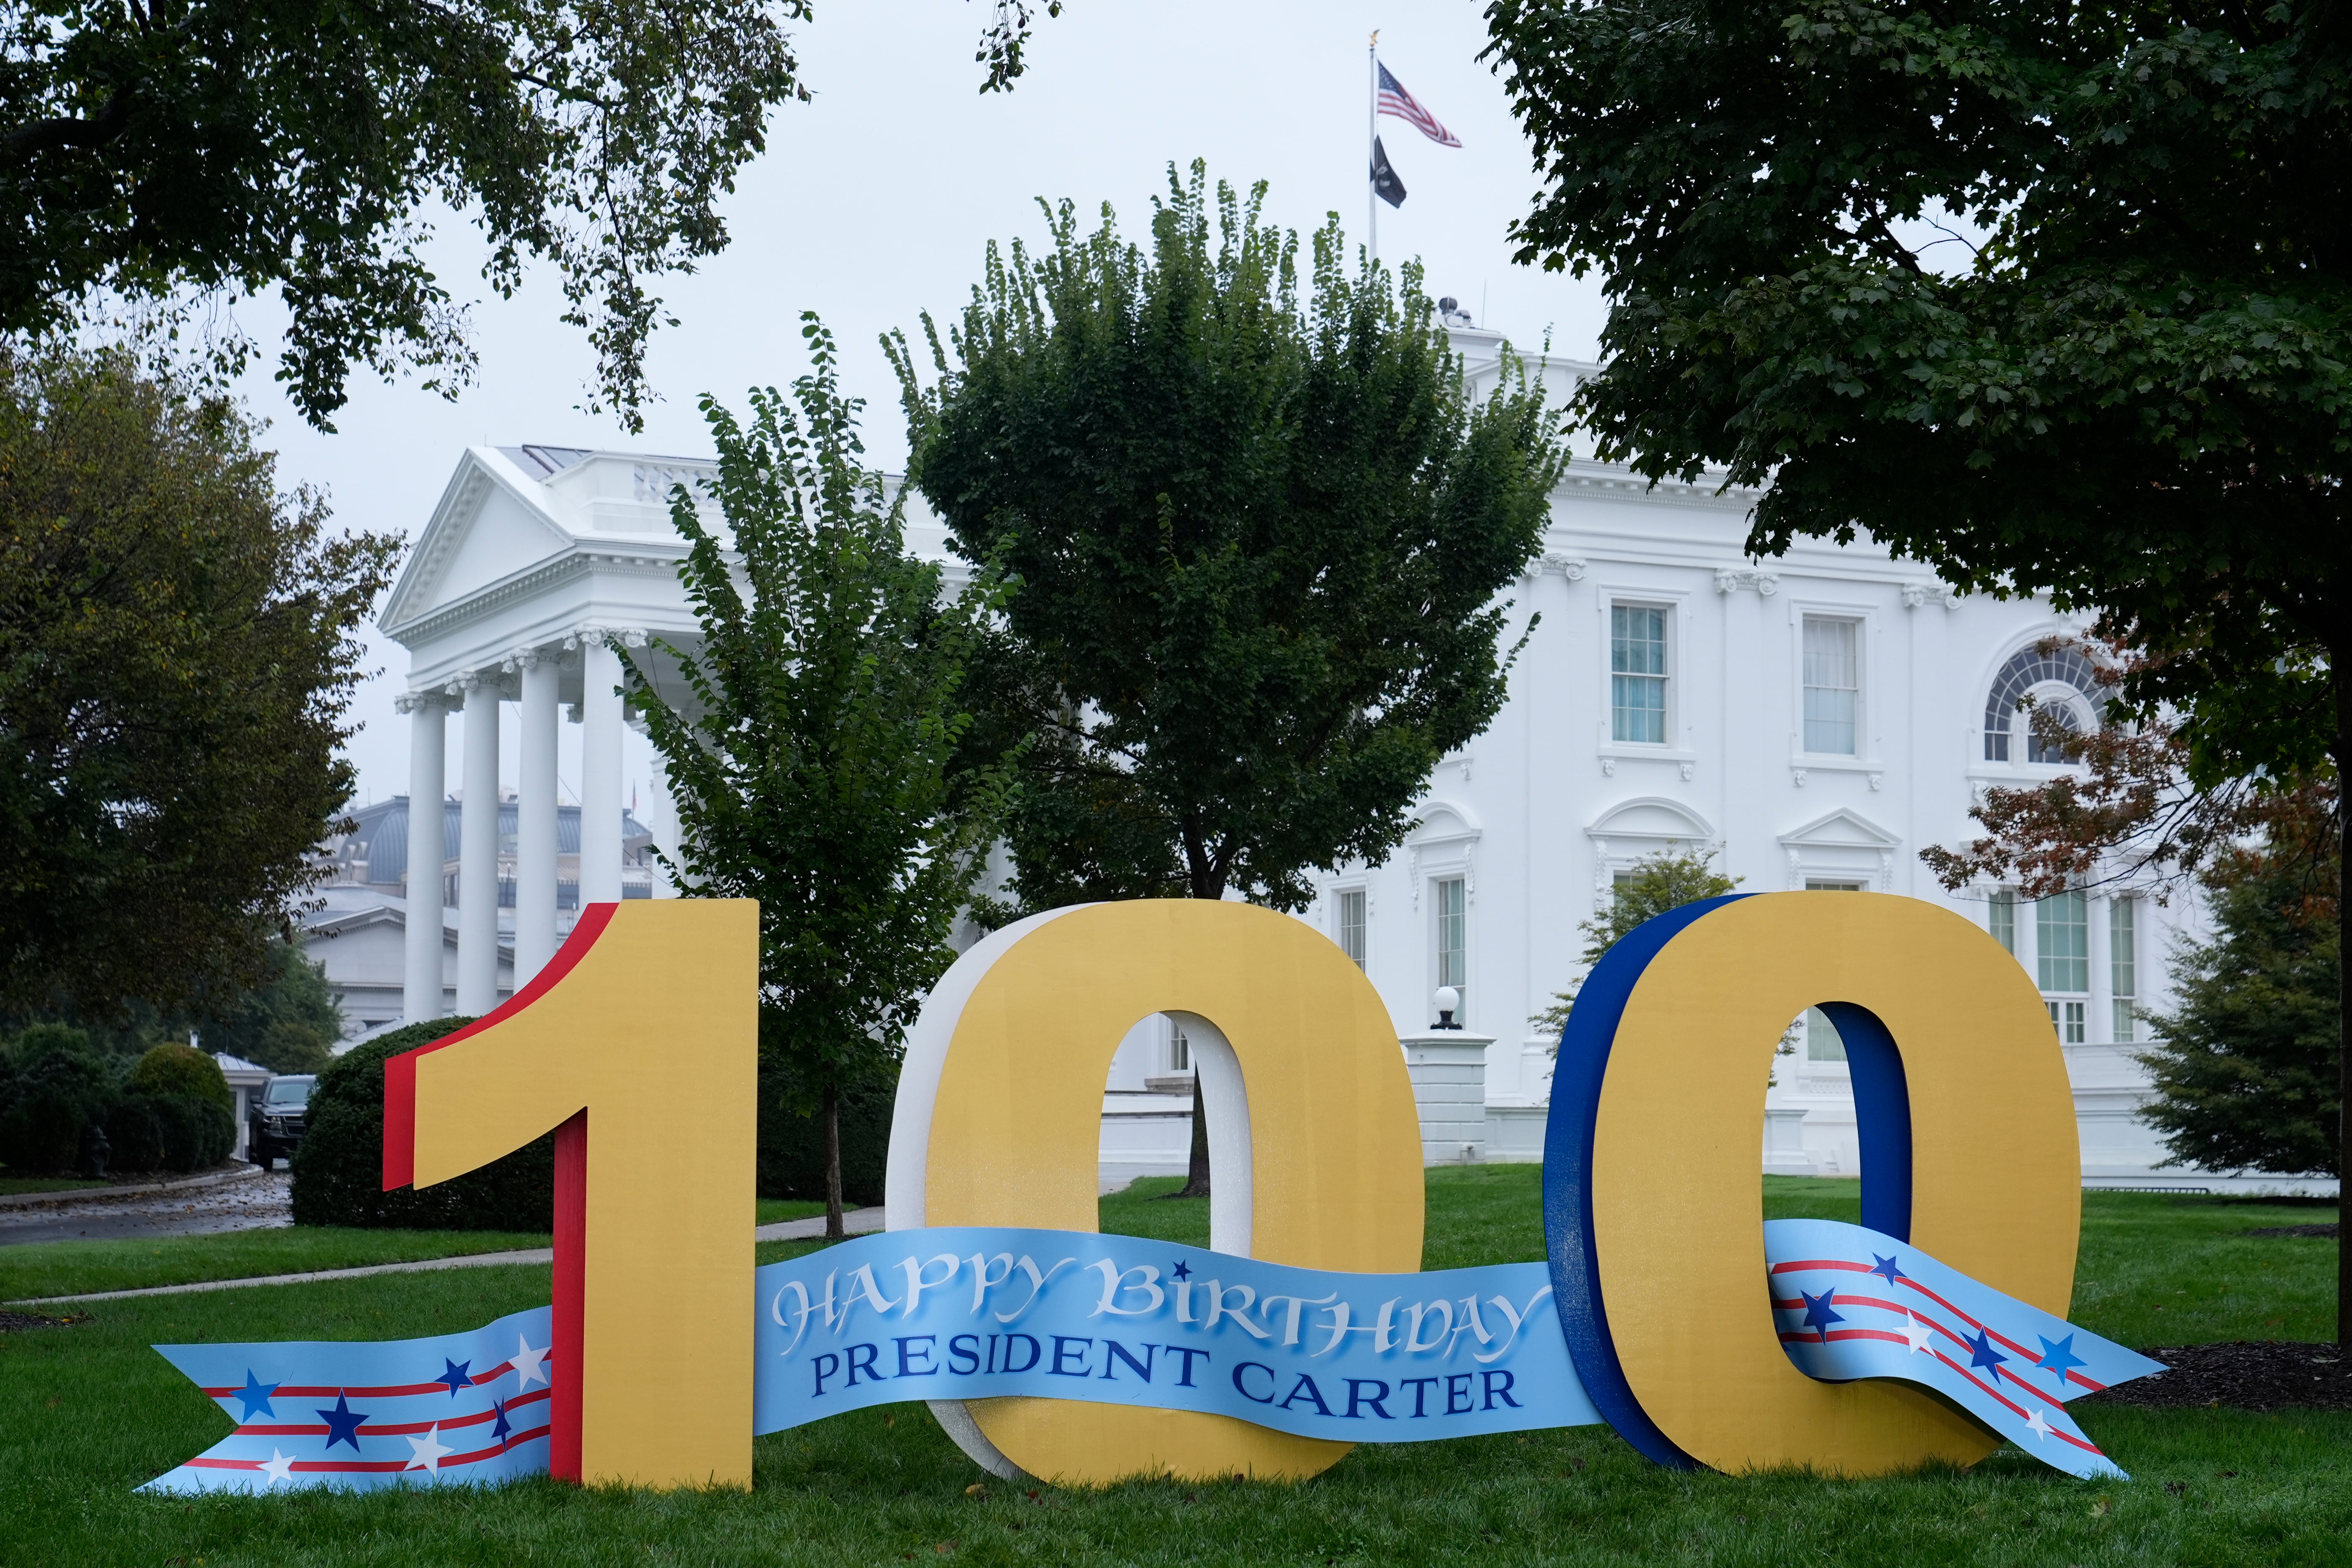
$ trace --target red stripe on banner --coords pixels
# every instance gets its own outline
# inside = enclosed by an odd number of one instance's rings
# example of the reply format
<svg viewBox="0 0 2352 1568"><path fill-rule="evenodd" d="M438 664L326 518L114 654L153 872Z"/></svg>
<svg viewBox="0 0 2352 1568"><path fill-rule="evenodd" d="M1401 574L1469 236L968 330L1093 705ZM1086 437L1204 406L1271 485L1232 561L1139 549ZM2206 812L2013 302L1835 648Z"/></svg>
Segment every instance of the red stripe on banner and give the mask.
<svg viewBox="0 0 2352 1568"><path fill-rule="evenodd" d="M367 1473L393 1473L413 1469L422 1472L425 1467L414 1461L356 1461L294 1460L290 1468L297 1472L335 1474ZM445 1456L440 1462L441 1467L475 1463L503 1456L516 1447L548 1435L549 1427L544 1426L510 1435L504 1442L467 1453ZM257 1473L264 1461L201 1456L186 1461L184 1468L237 1470Z"/></svg>
<svg viewBox="0 0 2352 1568"><path fill-rule="evenodd" d="M1843 1260L1803 1260L1786 1262L1773 1266L1769 1272L1773 1274L1815 1269L1859 1272L1867 1273L1873 1271L1866 1266Z"/></svg>
<svg viewBox="0 0 2352 1568"><path fill-rule="evenodd" d="M618 907L616 903L592 903L583 908L565 942L532 980L503 1005L460 1029L411 1051L386 1059L382 1183L384 1192L413 1184L415 1177L415 1065L423 1056L456 1045L513 1016L545 995L582 960L609 924Z"/></svg>
<svg viewBox="0 0 2352 1568"><path fill-rule="evenodd" d="M399 1436L428 1430L437 1425L445 1430L492 1422L497 1413L492 1409L443 1418L404 1423L380 1422L371 1418L363 1423L367 1436ZM236 1436L323 1436L331 1430L326 1425L303 1425L273 1422L238 1425L235 1430ZM521 1407L549 1399L548 1390L536 1390L505 1400L505 1408L510 1413Z"/></svg>
<svg viewBox="0 0 2352 1568"><path fill-rule="evenodd" d="M333 1397L339 1394L353 1398L378 1398L404 1397L447 1392L448 1384L438 1381L407 1385L359 1386L355 1385L304 1385L280 1384L272 1391L271 1398ZM488 1384L513 1369L509 1362L489 1372L471 1376L468 1386L478 1387ZM244 1391L241 1386L203 1389L204 1394L216 1399L239 1396Z"/></svg>

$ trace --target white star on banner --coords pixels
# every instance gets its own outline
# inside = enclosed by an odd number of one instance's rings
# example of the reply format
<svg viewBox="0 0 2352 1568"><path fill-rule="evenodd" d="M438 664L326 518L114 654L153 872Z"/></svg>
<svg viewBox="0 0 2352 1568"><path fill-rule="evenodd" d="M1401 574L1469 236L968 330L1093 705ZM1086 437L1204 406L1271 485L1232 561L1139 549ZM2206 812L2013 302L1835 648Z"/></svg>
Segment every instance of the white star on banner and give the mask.
<svg viewBox="0 0 2352 1568"><path fill-rule="evenodd" d="M407 1438L413 1451L411 1462L404 1468L423 1468L436 1474L441 1458L455 1450L437 1442L437 1423L422 1436L411 1436Z"/></svg>
<svg viewBox="0 0 2352 1568"><path fill-rule="evenodd" d="M2045 1441L2053 1431L2039 1405L2031 1410L2027 1423L2027 1428L2037 1436L2038 1439Z"/></svg>
<svg viewBox="0 0 2352 1568"><path fill-rule="evenodd" d="M1904 1331L1911 1352L1932 1352L1935 1330L1928 1324L1909 1312L1906 1308L1906 1326Z"/></svg>
<svg viewBox="0 0 2352 1568"><path fill-rule="evenodd" d="M259 1462L259 1468L268 1476L270 1484L289 1483L293 1461L274 1446L272 1454L268 1460Z"/></svg>
<svg viewBox="0 0 2352 1568"><path fill-rule="evenodd" d="M534 1382L549 1384L549 1376L541 1363L550 1352L547 1348L534 1349L529 1345L527 1336L519 1336L519 1349L509 1362L519 1377L519 1386L527 1386Z"/></svg>

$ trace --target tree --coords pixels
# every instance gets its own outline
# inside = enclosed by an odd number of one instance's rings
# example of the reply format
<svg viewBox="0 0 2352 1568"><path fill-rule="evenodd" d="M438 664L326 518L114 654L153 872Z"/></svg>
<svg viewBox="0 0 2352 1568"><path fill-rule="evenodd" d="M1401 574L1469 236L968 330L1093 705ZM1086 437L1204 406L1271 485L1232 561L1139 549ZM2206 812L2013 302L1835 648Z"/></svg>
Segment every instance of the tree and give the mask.
<svg viewBox="0 0 2352 1568"><path fill-rule="evenodd" d="M264 978L272 935L285 935L289 910L320 876L308 854L335 822L352 788L352 766L339 756L360 651L353 637L388 576L400 542L393 536L330 532L325 503L311 492L278 493L270 455L255 450L252 426L223 401L192 399L175 382L142 377L120 356L0 360L0 1010L103 1019L142 999L164 1012Z"/></svg>
<svg viewBox="0 0 2352 1568"><path fill-rule="evenodd" d="M1732 483L1769 483L1748 546L1774 553L1800 536L1871 537L1970 592L2048 593L2059 606L2095 608L2100 641L2147 656L2116 693L2137 717L2174 716L2194 785L2250 777L2333 778L2352 742L2352 616L2347 614L2346 462L2352 442L2352 299L2345 186L2352 178L2352 32L2318 0L2225 9L1962 2L1928 11L1825 0L1766 11L1698 0L1579 5L1493 0L1491 45L1547 184L1517 231L1521 260L1601 274L1611 300L1604 368L1579 394L1601 450L1655 478L1717 467ZM1970 265L1935 271L1921 241L1952 221L1985 236ZM2352 1253L2343 1255L2339 1333L2352 1334Z"/></svg>
<svg viewBox="0 0 2352 1568"><path fill-rule="evenodd" d="M204 1048L241 1058L279 1074L316 1073L324 1068L342 1033L343 1019L320 966L310 962L297 944L281 941L272 944L268 978L262 984L207 1010L194 1021Z"/></svg>
<svg viewBox="0 0 2352 1568"><path fill-rule="evenodd" d="M1484 730L1502 703L1510 656L1497 649L1507 609L1496 597L1536 552L1561 456L1539 388L1509 356L1494 395L1475 402L1412 264L1396 279L1367 259L1349 272L1336 215L1313 237L1312 279L1302 299L1295 236L1261 222L1262 183L1244 205L1198 163L1155 206L1149 248L1123 241L1108 205L1098 230L1082 236L1072 204L1048 210L1049 249L989 250L985 281L945 343L926 318L937 380L926 388L903 337L889 339L910 423L910 471L967 560L1001 563L1015 587L1004 612L1025 681L1011 684L1037 738L1012 829L1017 895L1033 909L1073 896L1244 895L1279 909L1300 909L1313 898L1307 869L1382 859L1403 838L1434 763ZM1193 1191L1206 1184L1204 1125L1196 1090Z"/></svg>
<svg viewBox="0 0 2352 1568"><path fill-rule="evenodd" d="M942 569L908 555L903 545L904 499L862 466L856 403L839 395L834 339L811 315L803 317L814 369L793 384L793 407L772 389L752 393L748 426L708 396L701 403L719 450L717 475L704 486L732 533L731 551L708 525L688 491L674 492L672 520L690 546L679 573L703 632L698 650L659 645L677 660L692 702L666 700L638 658L624 652L631 700L644 714L677 807L684 874L696 895L759 900L764 1041L774 1041L817 1091L826 1138L828 1236L843 1235L837 1105L841 1089L891 1059L930 985L956 956L949 940L1003 816L1005 772L959 774L952 764L970 718L961 698L963 664L980 621L995 609L995 579L984 571L955 598L942 600Z"/></svg>
<svg viewBox="0 0 2352 1568"><path fill-rule="evenodd" d="M2174 964L2175 1008L2152 1019L2159 1041L2143 1055L2158 1096L2142 1115L2163 1133L2172 1162L2221 1170L2341 1173L2334 1131L2341 1113L2336 1059L2340 1035L2337 911L2333 897L2312 898L2307 870L2293 847L2231 850L2203 877L2218 933L2210 942L2183 944Z"/></svg>
<svg viewBox="0 0 2352 1568"><path fill-rule="evenodd" d="M646 342L664 310L649 281L719 253L729 239L718 205L743 165L764 150L770 110L806 97L788 26L811 16L809 0L460 0L440 5L348 8L309 1L173 0L94 6L66 0L10 0L0 11L0 331L40 331L68 321L98 294L148 300L280 289L293 316L278 374L307 419L328 429L355 361L386 374L411 364L452 395L472 373L467 316L425 262L434 201L466 213L490 247L484 275L503 297L516 290L527 256L552 263L564 283L568 322L586 329L599 362L589 405L640 427ZM1004 89L1023 72L1030 6L999 5L982 40L986 88Z"/></svg>
<svg viewBox="0 0 2352 1568"><path fill-rule="evenodd" d="M1734 893L1741 879L1722 875L1713 865L1713 854L1677 854L1663 851L1641 859L1613 886L1610 905L1579 927L1589 938L1580 959L1588 973L1617 942L1653 917L1693 902ZM1567 990L1555 994L1552 1005L1528 1021L1539 1030L1557 1037L1565 1028L1582 982L1580 978Z"/></svg>

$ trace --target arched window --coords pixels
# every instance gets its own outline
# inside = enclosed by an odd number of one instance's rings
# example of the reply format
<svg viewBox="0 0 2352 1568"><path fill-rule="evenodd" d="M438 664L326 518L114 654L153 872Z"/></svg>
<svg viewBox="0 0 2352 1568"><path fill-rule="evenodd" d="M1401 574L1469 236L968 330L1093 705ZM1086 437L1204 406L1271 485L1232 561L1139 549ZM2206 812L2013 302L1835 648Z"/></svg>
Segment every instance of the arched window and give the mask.
<svg viewBox="0 0 2352 1568"><path fill-rule="evenodd" d="M2004 763L2016 759L2015 741L2022 741L2024 762L2059 764L2067 759L2035 732L2030 715L2021 711L2020 703L2032 697L2037 712L2049 714L2062 728L2079 733L2095 721L2096 704L2102 700L2092 663L2076 648L2061 647L2045 653L2036 647L2024 648L2005 664L1993 679L1987 700L1984 721L1984 759Z"/></svg>

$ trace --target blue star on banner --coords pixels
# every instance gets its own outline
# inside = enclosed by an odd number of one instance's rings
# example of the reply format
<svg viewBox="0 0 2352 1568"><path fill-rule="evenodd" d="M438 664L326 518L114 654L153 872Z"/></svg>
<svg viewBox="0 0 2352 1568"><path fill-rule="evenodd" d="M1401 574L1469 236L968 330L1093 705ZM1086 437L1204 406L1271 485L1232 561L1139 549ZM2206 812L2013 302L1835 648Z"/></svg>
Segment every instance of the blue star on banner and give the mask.
<svg viewBox="0 0 2352 1568"><path fill-rule="evenodd" d="M1997 1382L2000 1377L2000 1365L2010 1359L1991 1347L1990 1331L1980 1329L1974 1337L1965 1340L1971 1351L1970 1367L1990 1369Z"/></svg>
<svg viewBox="0 0 2352 1568"><path fill-rule="evenodd" d="M329 1429L326 1447L331 1448L337 1442L348 1442L356 1453L359 1449L358 1426L370 1418L368 1414L354 1412L349 1409L345 1394L339 1394L337 1405L333 1410L319 1409L316 1414L327 1423Z"/></svg>
<svg viewBox="0 0 2352 1568"><path fill-rule="evenodd" d="M469 1371L470 1362L459 1362L445 1357L445 1370L442 1375L430 1381L446 1386L453 1399L472 1387L473 1384Z"/></svg>
<svg viewBox="0 0 2352 1568"><path fill-rule="evenodd" d="M1873 1252L1874 1265L1867 1272L1873 1275L1884 1278L1891 1289L1899 1279L1910 1278L1897 1267L1897 1256L1881 1257Z"/></svg>
<svg viewBox="0 0 2352 1568"><path fill-rule="evenodd" d="M1827 1340L1827 1324L1845 1321L1843 1314L1833 1310L1834 1289L1825 1289L1817 1296L1799 1291L1805 1304L1804 1322L1807 1326L1818 1330L1824 1343Z"/></svg>
<svg viewBox="0 0 2352 1568"><path fill-rule="evenodd" d="M1171 1272L1171 1278L1181 1281L1189 1279L1191 1272L1189 1265L1180 1258L1173 1266Z"/></svg>
<svg viewBox="0 0 2352 1568"><path fill-rule="evenodd" d="M275 1412L270 1401L280 1384L260 1384L249 1368L246 1372L246 1384L242 1390L234 1391L229 1396L239 1400L245 1407L240 1421L251 1423L257 1411L274 1419Z"/></svg>
<svg viewBox="0 0 2352 1568"><path fill-rule="evenodd" d="M2034 1364L2039 1368L2055 1373L2063 1384L2072 1368L2088 1364L2084 1360L2073 1354L2075 1335L2070 1334L2054 1342L2046 1336L2039 1336L2042 1349L2042 1355Z"/></svg>
<svg viewBox="0 0 2352 1568"><path fill-rule="evenodd" d="M493 1439L503 1444L513 1430L508 1417L505 1400L493 1400L495 1421L491 1433Z"/></svg>

